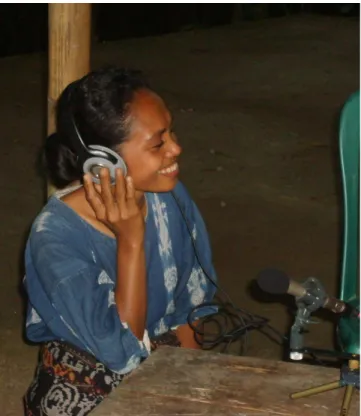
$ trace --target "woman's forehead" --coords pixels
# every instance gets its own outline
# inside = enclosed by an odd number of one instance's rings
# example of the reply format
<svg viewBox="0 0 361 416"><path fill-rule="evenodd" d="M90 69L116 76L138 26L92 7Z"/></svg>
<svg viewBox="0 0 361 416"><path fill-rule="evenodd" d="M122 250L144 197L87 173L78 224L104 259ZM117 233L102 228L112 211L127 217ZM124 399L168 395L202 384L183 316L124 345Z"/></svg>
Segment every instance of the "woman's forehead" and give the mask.
<svg viewBox="0 0 361 416"><path fill-rule="evenodd" d="M135 128L147 128L154 129L167 127L170 123L171 117L170 113L163 100L154 92L147 90L140 90L135 94L130 107L130 114L132 119L132 123Z"/></svg>

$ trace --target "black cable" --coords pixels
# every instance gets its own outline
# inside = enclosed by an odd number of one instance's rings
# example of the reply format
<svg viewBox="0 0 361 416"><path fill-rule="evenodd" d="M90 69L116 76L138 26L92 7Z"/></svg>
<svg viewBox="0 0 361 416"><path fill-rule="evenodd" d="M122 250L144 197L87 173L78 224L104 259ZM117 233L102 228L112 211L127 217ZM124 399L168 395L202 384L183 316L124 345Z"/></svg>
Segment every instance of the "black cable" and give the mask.
<svg viewBox="0 0 361 416"><path fill-rule="evenodd" d="M207 279L228 299L224 302L218 294L214 298L219 298L219 302L206 302L193 308L187 318L188 323L195 333L195 339L206 350L212 349L223 343L226 345L221 349L222 353L227 352L230 345L235 341L240 341L240 355L244 354L247 348L248 334L251 330L257 330L274 342L284 347L289 341L288 337L284 335L279 331L269 324L269 319L235 306L226 291L215 282L204 268L199 256L198 250L188 220L180 202L176 195L172 192L174 198L180 211L187 228L192 244L195 256L199 265ZM218 329L216 335L212 338L202 330L199 329L199 321L195 324L195 319L192 319L192 315L202 307L217 306L218 312L207 316L200 321L200 323L203 328L206 324L215 323ZM327 355L343 359L349 358L350 354L333 351L321 350L310 348L305 348L304 353L308 355L319 365L327 367L331 365L320 359L317 355ZM232 329L229 329L229 321L231 321ZM276 335L278 339L273 338Z"/></svg>
<svg viewBox="0 0 361 416"><path fill-rule="evenodd" d="M224 302L218 295L220 302L206 302L193 308L189 314L187 319L188 323L195 333L195 338L198 343L202 345L203 349L212 349L223 343L227 343L221 352L227 352L230 345L236 341L240 341L240 355L245 354L248 342L248 333L252 330L257 330L274 341L278 342L265 331L266 328L271 331L279 337L278 343L283 346L287 338L269 324L269 319L259 315L254 314L241 308L235 306L227 293L208 273L205 269L200 259L195 240L193 236L191 227L189 223L180 201L173 191L171 193L179 209L188 231L191 241L196 259L205 276L226 299ZM202 319L201 323L203 328L206 324L215 323L218 328L218 331L213 338L203 330L199 329L199 323L195 324L195 319L192 319L193 314L200 309L208 306L216 306L219 311ZM228 329L230 320L232 328ZM218 321L223 319L223 323Z"/></svg>

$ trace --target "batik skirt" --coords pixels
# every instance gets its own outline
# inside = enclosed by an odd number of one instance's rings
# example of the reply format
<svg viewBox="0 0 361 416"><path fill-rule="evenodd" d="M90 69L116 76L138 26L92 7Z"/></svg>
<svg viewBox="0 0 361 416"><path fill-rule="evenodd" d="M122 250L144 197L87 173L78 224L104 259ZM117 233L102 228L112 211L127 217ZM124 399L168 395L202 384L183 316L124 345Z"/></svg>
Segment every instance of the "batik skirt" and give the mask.
<svg viewBox="0 0 361 416"><path fill-rule="evenodd" d="M39 361L34 378L28 389L24 398L25 416L86 416L107 396L120 384L124 376L112 371L90 354L64 342L56 341L51 341L44 344L41 348ZM152 341L152 351L160 345L180 346L175 335L172 331Z"/></svg>

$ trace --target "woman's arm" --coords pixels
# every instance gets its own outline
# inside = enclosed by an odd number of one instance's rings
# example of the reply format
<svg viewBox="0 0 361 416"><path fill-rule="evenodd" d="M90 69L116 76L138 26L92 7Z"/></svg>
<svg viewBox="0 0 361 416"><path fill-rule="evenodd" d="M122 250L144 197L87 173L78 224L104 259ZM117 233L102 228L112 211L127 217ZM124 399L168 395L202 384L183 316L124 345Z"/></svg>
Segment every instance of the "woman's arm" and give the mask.
<svg viewBox="0 0 361 416"><path fill-rule="evenodd" d="M195 338L195 334L193 330L189 325L188 323L186 324L180 325L176 330L176 335L178 339L181 344L181 347L193 349L202 349L201 345L197 342ZM197 338L199 338L199 335L197 335Z"/></svg>
<svg viewBox="0 0 361 416"><path fill-rule="evenodd" d="M147 302L146 293L146 269L144 247L144 239L145 227L143 215L138 202L135 197L135 190L131 177L124 178L121 170L117 168L115 188L111 187L109 171L103 168L100 173L100 185L94 186L88 174L84 176L84 187L87 199L98 220L105 224L116 236L117 246L117 278L114 296L119 316L122 322L127 324L138 339L143 341L146 319Z"/></svg>
<svg viewBox="0 0 361 416"><path fill-rule="evenodd" d="M147 296L146 295L146 272L144 246L142 242L138 244L130 244L126 242L118 241L117 248L117 280L115 290L115 300L117 308L121 321L127 324L134 334L139 340L143 339L146 322Z"/></svg>
<svg viewBox="0 0 361 416"><path fill-rule="evenodd" d="M145 330L145 337L142 343L137 337L129 324L119 318L119 311L115 300L116 296L117 277L113 278L103 266L102 262L94 261L92 250L92 241L89 245L84 239L84 230L86 235L86 229L82 223L70 222L55 211L60 205L45 212L36 225L40 231L33 232L27 245L26 256L26 287L32 307L37 311L36 320L32 319L31 325L27 326L27 333L30 339L36 342L42 342L51 332L56 339L64 339L91 353L112 370L124 374L135 368L150 352ZM105 249L108 256L113 257L112 247L107 245Z"/></svg>

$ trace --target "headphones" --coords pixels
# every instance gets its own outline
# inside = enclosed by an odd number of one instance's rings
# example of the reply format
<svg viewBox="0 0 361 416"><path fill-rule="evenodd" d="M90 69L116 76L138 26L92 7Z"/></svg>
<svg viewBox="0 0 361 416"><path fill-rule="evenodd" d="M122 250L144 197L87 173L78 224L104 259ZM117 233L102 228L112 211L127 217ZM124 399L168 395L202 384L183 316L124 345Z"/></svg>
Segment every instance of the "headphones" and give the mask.
<svg viewBox="0 0 361 416"><path fill-rule="evenodd" d="M82 167L84 173L90 173L93 182L99 184L100 184L100 170L105 167L109 170L111 182L113 185L115 182L115 176L116 169L121 168L125 177L127 174L127 167L123 159L114 151L106 147L98 145L92 145L86 146L79 132L73 116L71 115L72 132L71 139L77 153L77 160L83 164Z"/></svg>

